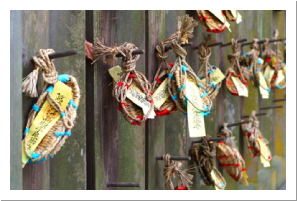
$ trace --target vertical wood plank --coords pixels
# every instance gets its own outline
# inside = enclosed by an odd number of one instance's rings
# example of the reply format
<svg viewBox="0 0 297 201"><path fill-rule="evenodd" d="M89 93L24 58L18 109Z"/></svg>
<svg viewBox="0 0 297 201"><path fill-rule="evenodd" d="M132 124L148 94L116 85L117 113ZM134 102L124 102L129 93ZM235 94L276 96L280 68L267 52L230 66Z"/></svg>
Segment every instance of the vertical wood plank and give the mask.
<svg viewBox="0 0 297 201"><path fill-rule="evenodd" d="M23 129L22 124L22 94L21 90L22 70L22 26L22 11L10 11L10 68L10 133L10 190L22 190L23 186L22 181L22 169L21 162L22 146L21 142Z"/></svg>
<svg viewBox="0 0 297 201"><path fill-rule="evenodd" d="M33 66L29 63L29 59L33 56L38 55L39 49L45 49L49 47L48 41L48 37L49 11L23 11L23 44L22 51L23 69L23 73L22 77L26 76L33 70ZM28 190L37 190L49 189L50 185L50 180L49 182L50 175L49 160L46 160L38 164L27 164L23 169L23 189ZM31 109L33 105L37 100L37 98L31 98L24 95L22 101L23 105L22 109L23 113L23 131L27 122L28 114ZM40 93L42 85L41 76L39 72L39 77L37 87L37 91Z"/></svg>
<svg viewBox="0 0 297 201"><path fill-rule="evenodd" d="M120 182L135 182L140 183L140 189L146 189L145 188L145 124L140 126L136 126L129 124L125 119L121 112L118 116L118 121L119 125L118 130L119 134L118 141L119 157L118 178ZM118 43L129 42L134 44L140 49L145 49L146 44L145 41L145 11L141 10L133 10L129 11L116 11L116 18L114 21L117 30L116 35L116 42ZM136 64L136 70L144 74L145 74L146 70L145 61L146 55L140 55L140 57ZM126 188L119 188L125 190L132 189L139 189L139 188L124 187Z"/></svg>
<svg viewBox="0 0 297 201"><path fill-rule="evenodd" d="M81 96L77 117L74 128L72 130L72 135L67 140L63 147L51 161L50 168L50 177L51 189L71 189L82 190L86 189L86 120L85 83L85 50L84 46L85 34L85 11L50 11L49 16L49 47L53 49L57 52L69 49L78 49L78 55L57 59L55 61L55 65L59 74L69 74L75 77L79 84Z"/></svg>
<svg viewBox="0 0 297 201"><path fill-rule="evenodd" d="M165 118L162 116L158 116L153 120L149 120L146 123L146 158L147 162L146 165L146 189L150 190L165 189L165 180L163 175L164 161L157 161L155 157L165 155ZM158 61L155 55L155 49L156 45L167 37L167 35L165 36L165 11L155 11L146 11L146 50L146 74L149 81L153 80L155 73L158 67Z"/></svg>

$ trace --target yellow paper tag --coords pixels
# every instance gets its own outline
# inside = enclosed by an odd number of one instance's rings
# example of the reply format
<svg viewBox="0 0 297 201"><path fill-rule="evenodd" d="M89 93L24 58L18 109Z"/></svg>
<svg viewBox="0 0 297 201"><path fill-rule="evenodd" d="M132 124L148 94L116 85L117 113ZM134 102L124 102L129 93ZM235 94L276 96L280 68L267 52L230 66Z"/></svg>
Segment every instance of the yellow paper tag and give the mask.
<svg viewBox="0 0 297 201"><path fill-rule="evenodd" d="M150 108L150 102L145 99L145 95L133 82L127 91L127 98L143 109L143 113L146 115L148 112ZM116 66L108 70L112 78L117 82L121 75L122 75L122 71L120 67L118 66ZM147 118L153 119L156 115L154 111L153 109Z"/></svg>
<svg viewBox="0 0 297 201"><path fill-rule="evenodd" d="M266 80L269 82L267 83L270 83L275 72L275 70L274 70L268 65L265 69L264 75Z"/></svg>
<svg viewBox="0 0 297 201"><path fill-rule="evenodd" d="M231 33L230 25L227 20L226 23L225 20L222 14L222 11L220 10L209 10L209 12L210 12L218 18L221 22L223 24L225 21L225 25L228 29Z"/></svg>
<svg viewBox="0 0 297 201"><path fill-rule="evenodd" d="M269 161L268 161L264 158L268 158L270 156L270 152L269 149L262 139L258 138L258 142L260 146L261 152L260 160L264 167L270 167L270 165Z"/></svg>
<svg viewBox="0 0 297 201"><path fill-rule="evenodd" d="M205 130L204 117L203 111L201 111L197 110L188 100L187 105L187 116L189 132L189 136L192 137L199 137L206 136ZM188 97L189 100L198 108L202 110L203 108L203 104L199 94L199 90L197 86L192 82L186 80L186 93Z"/></svg>
<svg viewBox="0 0 297 201"><path fill-rule="evenodd" d="M237 88L238 94L239 96L243 96L248 97L248 90L246 86L242 83L238 77L232 76L231 77L231 78L234 83L236 88Z"/></svg>
<svg viewBox="0 0 297 201"><path fill-rule="evenodd" d="M286 78L285 77L282 70L279 70L277 74L277 79L276 77L275 85L277 85L282 81Z"/></svg>
<svg viewBox="0 0 297 201"><path fill-rule="evenodd" d="M246 175L244 175L241 180L242 186L249 186L247 179L248 178L244 176ZM245 171L244 172L245 174Z"/></svg>
<svg viewBox="0 0 297 201"><path fill-rule="evenodd" d="M283 69L283 74L286 75L286 65L285 64L283 68L282 71Z"/></svg>
<svg viewBox="0 0 297 201"><path fill-rule="evenodd" d="M248 178L248 176L246 172L247 171L243 171L243 176L246 178Z"/></svg>
<svg viewBox="0 0 297 201"><path fill-rule="evenodd" d="M277 60L276 61L276 56L272 56L271 58L272 66L274 66Z"/></svg>
<svg viewBox="0 0 297 201"><path fill-rule="evenodd" d="M154 93L153 95L153 99L155 107L159 109L168 98L170 94L169 95L168 88L168 78L166 78L157 89Z"/></svg>
<svg viewBox="0 0 297 201"><path fill-rule="evenodd" d="M32 154L36 148L43 138L57 121L58 121L60 117L60 113L53 108L48 102L49 101L45 101L45 102L38 113L32 124L28 133L27 134L27 149L29 154ZM59 103L63 111L65 109L69 102L72 97L72 95L71 88L59 81L54 85L54 87L52 93L53 98ZM27 163L29 159L26 154L25 152L24 145L24 141L23 139L22 146L23 146L22 151L22 162L23 166Z"/></svg>
<svg viewBox="0 0 297 201"><path fill-rule="evenodd" d="M260 87L259 85L260 92L262 96L263 99L268 99L269 97L269 93L267 89L268 89L268 87L262 72L261 71L258 72L259 74L258 73L259 77L259 81Z"/></svg>
<svg viewBox="0 0 297 201"><path fill-rule="evenodd" d="M211 77L212 79L215 84L215 85L219 83L224 79L225 79L225 75L223 74L219 68L214 69L216 70L211 74ZM206 80L204 77L201 81L202 84L205 85L206 85Z"/></svg>

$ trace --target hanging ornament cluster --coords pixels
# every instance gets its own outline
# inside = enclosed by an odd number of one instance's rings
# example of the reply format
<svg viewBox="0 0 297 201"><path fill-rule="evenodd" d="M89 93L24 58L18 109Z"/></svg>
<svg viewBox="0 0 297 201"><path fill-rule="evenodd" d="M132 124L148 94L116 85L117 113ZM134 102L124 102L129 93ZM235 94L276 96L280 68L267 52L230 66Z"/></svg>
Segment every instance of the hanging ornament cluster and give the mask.
<svg viewBox="0 0 297 201"><path fill-rule="evenodd" d="M193 145L192 149L192 153L193 157L194 158L197 165L198 170L205 185L209 186L213 186L218 190L223 190L226 186L226 182L224 178L214 165L214 161L213 157L217 156L216 155L216 146L213 142L209 140L211 136L206 136L201 138L201 145Z"/></svg>
<svg viewBox="0 0 297 201"><path fill-rule="evenodd" d="M130 43L125 43L119 46L115 46L109 47L104 45L97 39L95 39L94 44L94 59L93 63L99 59L99 57L103 56L103 62L112 65L114 65L117 53L122 55L121 67L117 66L108 70L114 81L113 84L112 94L113 96L119 104L118 108L123 114L126 120L131 124L136 125L140 125L145 122L149 118L155 118L154 105L151 90L151 84L141 72L135 70L137 62L140 56L139 54L133 54L133 51L138 50L138 49L134 44Z"/></svg>
<svg viewBox="0 0 297 201"><path fill-rule="evenodd" d="M227 19L231 21L236 21L237 24L241 22L241 16L237 10L197 10L197 13L202 25L206 30L208 32L220 33L224 31L226 28L231 32L230 25L227 20Z"/></svg>
<svg viewBox="0 0 297 201"><path fill-rule="evenodd" d="M286 66L284 62L283 61L282 53L279 49L279 42L277 42L277 54L272 50L271 49L269 44L269 39L266 38L264 43L263 44L263 56L264 62L263 66L264 76L267 84L271 89L275 88L282 89L286 87Z"/></svg>
<svg viewBox="0 0 297 201"><path fill-rule="evenodd" d="M73 76L66 74L57 75L58 73L53 62L55 60L49 58L49 55L55 53L54 50L50 49L45 50L41 49L38 57L33 57L34 71L25 78L23 80L23 92L30 97L38 97L36 86L39 68L42 70L42 77L44 81L43 89L37 101L33 106L28 116L28 119L24 133L23 146L22 163L24 167L27 162L36 163L43 161L49 156L53 157L61 148L67 139L71 134L71 130L74 126L74 122L77 116L77 110L79 105L80 95L80 90L77 80Z"/></svg>
<svg viewBox="0 0 297 201"><path fill-rule="evenodd" d="M193 184L192 179L193 179L193 175L186 173L193 170L193 167L190 167L184 170L181 170L182 163L178 161L172 160L171 161L170 156L171 155L167 154L163 156L163 159L165 163L164 171L165 183L165 188L166 190L171 189L169 190L174 190L174 187L172 180L172 177L175 178L177 177L178 181L178 185L175 189L176 190L190 190L190 185Z"/></svg>
<svg viewBox="0 0 297 201"><path fill-rule="evenodd" d="M216 152L221 166L225 168L227 172L236 182L241 181L243 186L248 186L247 177L248 179L248 177L246 173L245 161L236 147L236 142L231 130L228 129L226 123L224 123L224 127L223 128L218 135L218 136L223 137L225 137L225 143L224 141L220 141L216 147Z"/></svg>
<svg viewBox="0 0 297 201"><path fill-rule="evenodd" d="M259 122L257 119L255 110L254 112L253 110L248 119L249 123L241 124L241 128L245 137L249 152L250 152L253 157L260 156L261 162L262 163L264 167L269 167L270 165L269 161L271 160L271 155L270 150L268 146L268 142L269 143L267 139L263 138L261 131L259 129ZM247 121L247 119L243 119L242 121Z"/></svg>
<svg viewBox="0 0 297 201"><path fill-rule="evenodd" d="M228 59L230 63L230 67L228 69L225 74L226 78L226 84L227 88L232 95L239 96L243 96L248 97L248 90L247 86L250 73L248 69L240 65L239 60L240 54L241 54L239 42L238 44L237 40L232 38L231 43L233 51L233 53L228 55Z"/></svg>

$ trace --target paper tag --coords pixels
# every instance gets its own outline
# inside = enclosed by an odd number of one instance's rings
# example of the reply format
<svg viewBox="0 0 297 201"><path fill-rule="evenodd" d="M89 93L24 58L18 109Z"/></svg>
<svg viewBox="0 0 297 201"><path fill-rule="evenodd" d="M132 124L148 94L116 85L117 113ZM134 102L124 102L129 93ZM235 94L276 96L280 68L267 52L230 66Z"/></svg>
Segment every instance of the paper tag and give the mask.
<svg viewBox="0 0 297 201"><path fill-rule="evenodd" d="M247 179L247 177L243 176L241 180L242 186L249 186ZM244 170L244 172L245 172L245 171Z"/></svg>
<svg viewBox="0 0 297 201"><path fill-rule="evenodd" d="M38 113L33 122L28 133L27 134L27 149L29 154L32 154L38 145L44 137L49 131L55 123L59 120L60 116L60 113L53 108L48 102L49 101L45 101L45 102ZM54 85L54 87L51 96L58 102L62 109L64 111L69 102L72 97L72 95L71 88L59 81ZM23 146L22 151L22 162L23 166L27 163L29 159L26 154L25 151L24 145L24 141L23 139L22 146Z"/></svg>
<svg viewBox="0 0 297 201"><path fill-rule="evenodd" d="M150 102L145 99L145 95L132 81L132 83L131 85L127 91L127 98L134 102L137 105L143 109L143 112L145 116L148 112L150 108ZM116 66L108 70L109 72L109 73L116 83L118 81L122 74L122 71L120 67L118 66ZM153 109L147 118L153 119L156 115L154 111Z"/></svg>
<svg viewBox="0 0 297 201"><path fill-rule="evenodd" d="M236 17L237 15L236 22L238 24L242 21L242 17L238 11L236 10L230 10L232 14L232 15Z"/></svg>
<svg viewBox="0 0 297 201"><path fill-rule="evenodd" d="M213 81L215 84L215 85L219 83L224 79L225 79L225 75L223 74L219 68L214 69L216 70L211 74L211 77ZM206 85L206 80L204 77L201 81L201 84Z"/></svg>
<svg viewBox="0 0 297 201"><path fill-rule="evenodd" d="M222 11L220 10L209 10L209 12L210 12L218 18L221 22L223 24L225 21L225 25L228 29L231 33L230 25L227 20L226 23L225 20L222 14Z"/></svg>
<svg viewBox="0 0 297 201"><path fill-rule="evenodd" d="M212 169L211 172L211 178L213 181L215 185L214 186L216 190L224 190L225 184L223 183L217 178L216 173L217 170L216 169ZM221 186L223 189L217 187L217 186Z"/></svg>
<svg viewBox="0 0 297 201"><path fill-rule="evenodd" d="M243 171L243 176L246 178L248 178L248 176L246 172L247 171Z"/></svg>
<svg viewBox="0 0 297 201"><path fill-rule="evenodd" d="M170 78L166 78L157 89L154 93L153 95L153 99L155 107L159 109L168 98L170 95L168 91L168 79Z"/></svg>
<svg viewBox="0 0 297 201"><path fill-rule="evenodd" d="M282 70L279 70L277 74L277 79L276 77L275 85L277 85L282 81L286 78L285 77Z"/></svg>
<svg viewBox="0 0 297 201"><path fill-rule="evenodd" d="M260 146L261 154L260 158L261 162L262 163L264 167L270 167L270 162L265 159L266 157L267 159L270 155L271 157L269 149L262 139L261 140L258 136L258 139L257 139Z"/></svg>
<svg viewBox="0 0 297 201"><path fill-rule="evenodd" d="M277 60L276 61L276 56L272 56L271 59L272 66L274 66Z"/></svg>
<svg viewBox="0 0 297 201"><path fill-rule="evenodd" d="M197 110L188 100L187 105L187 116L189 132L189 136L192 138L195 137L199 137L206 136L204 120L204 116L203 111L201 111ZM203 103L201 97L200 99L199 91L198 87L192 82L186 80L186 93L189 100L198 108L202 110L203 110Z"/></svg>
<svg viewBox="0 0 297 201"><path fill-rule="evenodd" d="M282 71L283 69L283 74L286 75L286 65L285 64L283 68Z"/></svg>
<svg viewBox="0 0 297 201"><path fill-rule="evenodd" d="M239 96L243 96L248 97L248 90L246 86L242 83L238 77L232 76L231 77L232 81L234 82L235 86L237 89Z"/></svg>
<svg viewBox="0 0 297 201"><path fill-rule="evenodd" d="M267 79L268 83L270 83L275 72L275 70L273 70L268 64L267 67L266 66L264 74L266 81Z"/></svg>
<svg viewBox="0 0 297 201"><path fill-rule="evenodd" d="M260 87L259 85L260 92L262 96L263 99L268 99L269 97L269 93L267 89L268 89L268 87L262 72L260 70L258 73L259 77L259 81Z"/></svg>

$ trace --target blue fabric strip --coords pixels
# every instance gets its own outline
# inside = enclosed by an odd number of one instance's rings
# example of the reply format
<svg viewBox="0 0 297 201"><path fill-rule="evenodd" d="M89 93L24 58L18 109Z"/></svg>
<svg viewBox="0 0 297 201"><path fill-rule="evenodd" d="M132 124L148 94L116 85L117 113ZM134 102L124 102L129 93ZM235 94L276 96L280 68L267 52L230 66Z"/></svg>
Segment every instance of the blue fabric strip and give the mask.
<svg viewBox="0 0 297 201"><path fill-rule="evenodd" d="M72 105L77 111L78 108L76 104L74 103L72 99L69 101L69 105Z"/></svg>
<svg viewBox="0 0 297 201"><path fill-rule="evenodd" d="M57 78L62 82L68 82L69 80L69 74L61 74L60 76L59 74Z"/></svg>
<svg viewBox="0 0 297 201"><path fill-rule="evenodd" d="M51 85L46 89L46 92L52 93L54 87L55 86Z"/></svg>
<svg viewBox="0 0 297 201"><path fill-rule="evenodd" d="M42 155L37 153L36 153L32 153L31 156L33 159L37 159Z"/></svg>
<svg viewBox="0 0 297 201"><path fill-rule="evenodd" d="M187 113L181 113L185 116L187 116Z"/></svg>
<svg viewBox="0 0 297 201"><path fill-rule="evenodd" d="M209 84L211 84L214 89L215 87L215 83L213 82L209 82Z"/></svg>
<svg viewBox="0 0 297 201"><path fill-rule="evenodd" d="M63 117L67 115L64 113L60 113L61 117Z"/></svg>
<svg viewBox="0 0 297 201"><path fill-rule="evenodd" d="M188 69L186 66L182 65L181 65L183 73L184 71L185 73Z"/></svg>
<svg viewBox="0 0 297 201"><path fill-rule="evenodd" d="M65 131L65 135L71 136L71 131Z"/></svg>
<svg viewBox="0 0 297 201"><path fill-rule="evenodd" d="M172 99L174 100L178 98L178 95L173 95Z"/></svg>
<svg viewBox="0 0 297 201"><path fill-rule="evenodd" d="M168 77L172 78L171 79L171 80L175 80L175 77L174 79L173 74L168 74Z"/></svg>
<svg viewBox="0 0 297 201"><path fill-rule="evenodd" d="M62 132L58 132L54 134L56 135L54 136L59 137L64 135L66 134Z"/></svg>
<svg viewBox="0 0 297 201"><path fill-rule="evenodd" d="M34 110L38 112L39 110L40 112L40 107L38 107L35 103L32 108Z"/></svg>

